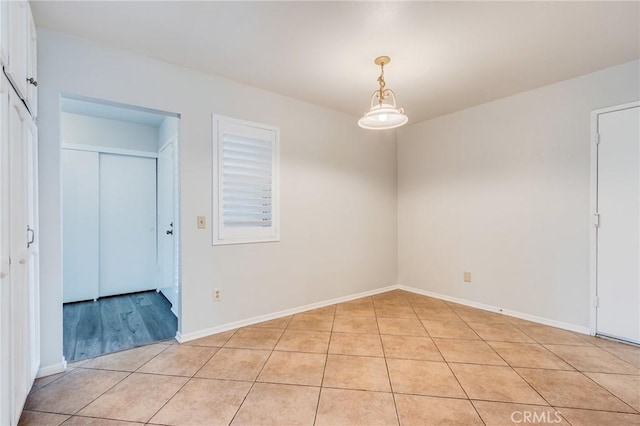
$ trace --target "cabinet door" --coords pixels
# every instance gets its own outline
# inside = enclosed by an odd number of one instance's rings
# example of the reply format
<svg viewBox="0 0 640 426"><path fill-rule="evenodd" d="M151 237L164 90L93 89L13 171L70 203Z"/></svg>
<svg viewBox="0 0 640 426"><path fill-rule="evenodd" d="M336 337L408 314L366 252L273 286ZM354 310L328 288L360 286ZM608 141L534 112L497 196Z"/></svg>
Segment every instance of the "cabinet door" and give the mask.
<svg viewBox="0 0 640 426"><path fill-rule="evenodd" d="M28 136L31 118L20 99L9 89L9 158L10 162L9 193L10 212L9 217L9 231L11 267L10 295L11 303L11 337L10 348L11 370L11 395L10 400L12 417L10 422L16 425L39 366L34 363L37 358L34 342L38 339L37 326L34 322L38 314L33 311L39 308L36 304L38 287L37 281L30 285L29 269L28 234L29 195Z"/></svg>
<svg viewBox="0 0 640 426"><path fill-rule="evenodd" d="M35 379L40 365L40 314L39 283L39 234L38 197L38 136L36 124L32 117L27 116L24 122L25 139L24 144L25 154L25 174L26 180L25 185L27 199L26 204L27 238L27 271L28 297L29 349L30 355L29 388Z"/></svg>
<svg viewBox="0 0 640 426"><path fill-rule="evenodd" d="M24 122L27 114L14 92L9 94L9 139L10 175L9 194L10 212L9 219L10 235L11 281L10 285L11 301L11 307L10 311L12 326L10 349L12 394L10 399L12 416L11 423L16 425L30 386L28 382L29 370L28 360L30 357L28 345L29 338L28 323L27 260L27 250L26 191L24 165L26 163L24 145Z"/></svg>
<svg viewBox="0 0 640 426"><path fill-rule="evenodd" d="M10 363L11 343L11 280L9 260L10 247L9 242L9 213L10 209L9 200L9 176L8 111L9 106L8 93L9 84L5 76L0 74L0 425L10 424L11 412L10 406L11 392L11 367ZM2 1L2 5L7 3Z"/></svg>
<svg viewBox="0 0 640 426"><path fill-rule="evenodd" d="M28 8L27 15L27 70L26 78L27 82L27 94L25 100L33 118L37 116L37 63L37 36L35 23L31 11L30 5L27 4Z"/></svg>
<svg viewBox="0 0 640 426"><path fill-rule="evenodd" d="M99 200L98 196L99 186L99 153L86 151L63 149L61 153L63 226L63 303L95 299L99 298L98 289L99 267Z"/></svg>
<svg viewBox="0 0 640 426"><path fill-rule="evenodd" d="M4 66L8 64L9 37L8 14L8 1L0 1L0 65Z"/></svg>
<svg viewBox="0 0 640 426"><path fill-rule="evenodd" d="M28 45L28 17L29 10L27 1L23 0L17 0L8 2L9 45L8 59L8 63L5 67L5 72L21 98L27 99Z"/></svg>

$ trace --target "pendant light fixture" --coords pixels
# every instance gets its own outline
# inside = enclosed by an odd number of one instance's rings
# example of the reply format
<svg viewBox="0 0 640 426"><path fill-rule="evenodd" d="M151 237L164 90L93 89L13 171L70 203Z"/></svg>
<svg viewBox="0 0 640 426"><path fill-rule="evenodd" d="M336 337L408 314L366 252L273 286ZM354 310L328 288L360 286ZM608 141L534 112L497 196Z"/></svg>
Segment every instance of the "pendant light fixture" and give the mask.
<svg viewBox="0 0 640 426"><path fill-rule="evenodd" d="M376 130L396 128L403 125L408 122L408 117L404 114L404 110L397 107L395 94L391 89L387 89L384 77L384 66L390 62L391 58L387 56L380 56L375 59L374 63L381 67L381 73L377 80L380 88L372 93L370 105L370 110L358 121L358 125L363 128Z"/></svg>

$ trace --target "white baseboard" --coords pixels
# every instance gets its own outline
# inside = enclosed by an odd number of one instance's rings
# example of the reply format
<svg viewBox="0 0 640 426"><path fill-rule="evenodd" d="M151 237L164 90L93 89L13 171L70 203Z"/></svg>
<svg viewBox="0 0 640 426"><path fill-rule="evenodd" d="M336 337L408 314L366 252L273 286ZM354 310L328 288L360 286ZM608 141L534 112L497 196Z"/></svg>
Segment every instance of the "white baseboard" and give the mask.
<svg viewBox="0 0 640 426"><path fill-rule="evenodd" d="M581 326L563 322L542 317L501 308L496 306L490 305L450 296L416 288L402 285L395 286L399 289L418 294L464 305L495 313L502 314L517 318L526 320L537 323L587 335L591 335L590 327Z"/></svg>
<svg viewBox="0 0 640 426"><path fill-rule="evenodd" d="M37 373L36 378L40 378L60 373L65 372L67 368L67 363L64 357L62 357L61 363L50 365L48 366L40 367Z"/></svg>
<svg viewBox="0 0 640 426"><path fill-rule="evenodd" d="M589 328L520 312L501 308L496 306L481 303L420 289L403 285L392 285L386 287L332 299L260 316L184 334L176 333L176 340L181 343L239 328L295 314L302 312L377 294L397 289L464 305L495 313L506 315L553 327L588 335L592 334Z"/></svg>
<svg viewBox="0 0 640 426"><path fill-rule="evenodd" d="M182 334L180 332L176 333L176 340L181 343L223 332L239 328L248 326L262 322L284 317L302 312L352 300L377 294L393 290L399 287L395 285L350 295L327 300L269 314L255 317L193 332Z"/></svg>

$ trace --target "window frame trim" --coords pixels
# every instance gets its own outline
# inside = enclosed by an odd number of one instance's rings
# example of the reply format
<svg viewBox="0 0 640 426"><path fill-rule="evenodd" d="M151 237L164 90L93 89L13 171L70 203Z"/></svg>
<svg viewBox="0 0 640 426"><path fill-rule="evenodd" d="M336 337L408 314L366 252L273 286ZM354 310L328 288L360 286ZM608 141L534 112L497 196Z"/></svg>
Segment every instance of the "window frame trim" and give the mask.
<svg viewBox="0 0 640 426"><path fill-rule="evenodd" d="M211 228L212 246L274 242L280 242L280 236L280 128L276 126L234 118L216 114L212 114L211 128L212 132L211 157L212 165L212 192L211 203L212 221ZM251 127L274 132L272 172L272 235L266 236L252 236L222 239L224 225L221 219L222 215L222 203L221 196L223 192L221 175L222 169L221 161L222 159L221 150L223 146L219 131L221 121L238 125Z"/></svg>

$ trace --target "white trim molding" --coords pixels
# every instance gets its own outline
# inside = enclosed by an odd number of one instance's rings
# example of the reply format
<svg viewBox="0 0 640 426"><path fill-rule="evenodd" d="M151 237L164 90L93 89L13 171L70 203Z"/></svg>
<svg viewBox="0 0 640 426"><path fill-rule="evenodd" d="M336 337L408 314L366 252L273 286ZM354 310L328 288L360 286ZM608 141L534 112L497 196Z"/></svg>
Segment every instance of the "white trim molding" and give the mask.
<svg viewBox="0 0 640 426"><path fill-rule="evenodd" d="M456 303L495 313L502 314L561 329L589 335L589 328L546 318L501 308L495 306L458 298L403 285L392 285L386 287L323 301L264 315L254 317L197 331L184 334L177 332L176 340L181 343L236 329L253 325L262 322L276 319L327 306L394 290L402 290L413 293Z"/></svg>
<svg viewBox="0 0 640 426"><path fill-rule="evenodd" d="M67 369L67 362L63 356L60 363L42 367L40 367L37 373L36 378L40 378L56 374L65 372Z"/></svg>
<svg viewBox="0 0 640 426"><path fill-rule="evenodd" d="M472 307L491 312L505 315L541 324L588 335L591 334L588 327L581 326L528 314L501 308L493 305L489 305L433 292L403 285L398 285L397 288L402 290L459 304Z"/></svg>
<svg viewBox="0 0 640 426"><path fill-rule="evenodd" d="M93 145L78 144L68 143L63 143L61 146L62 149L67 149L83 151L96 152L111 154L134 156L139 157L158 158L158 153L156 152L143 151L109 147Z"/></svg>
<svg viewBox="0 0 640 426"><path fill-rule="evenodd" d="M189 333L181 334L179 331L176 335L176 340L181 343L223 332L243 327L296 314L310 310L320 308L331 305L378 294L397 289L397 285L392 285L386 287L354 294L331 299L281 311L270 314L263 315L218 326Z"/></svg>

